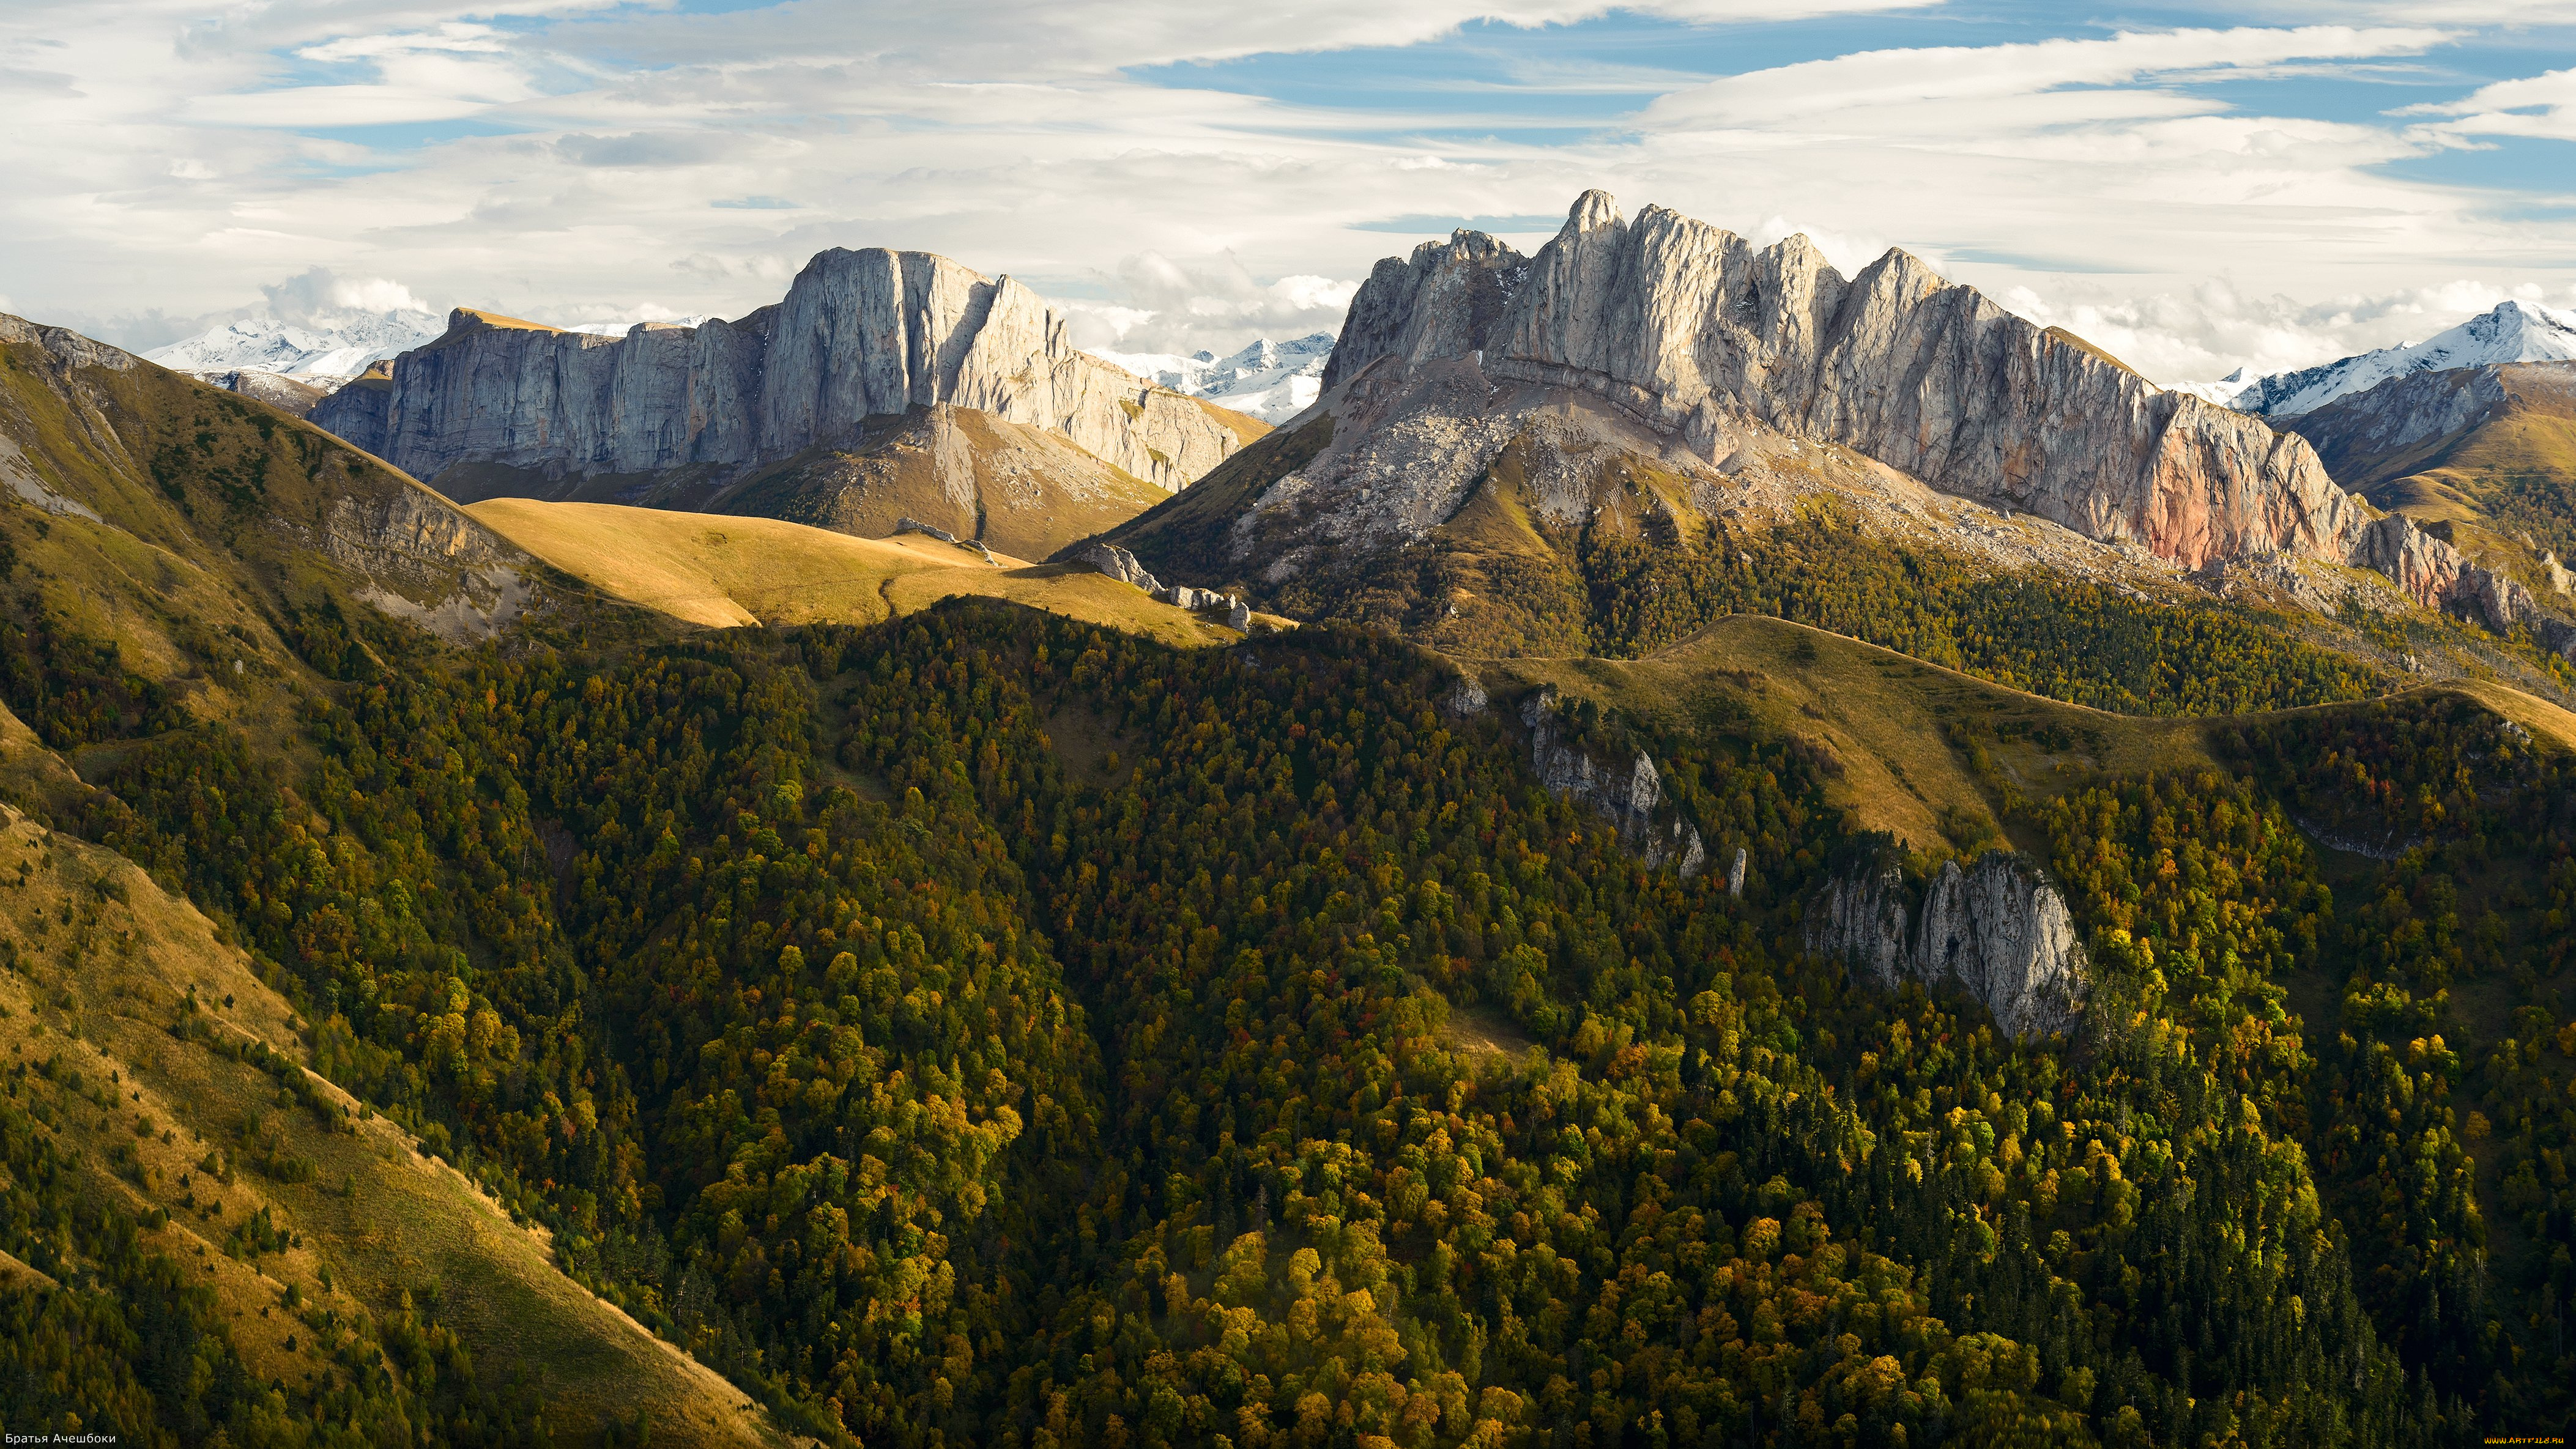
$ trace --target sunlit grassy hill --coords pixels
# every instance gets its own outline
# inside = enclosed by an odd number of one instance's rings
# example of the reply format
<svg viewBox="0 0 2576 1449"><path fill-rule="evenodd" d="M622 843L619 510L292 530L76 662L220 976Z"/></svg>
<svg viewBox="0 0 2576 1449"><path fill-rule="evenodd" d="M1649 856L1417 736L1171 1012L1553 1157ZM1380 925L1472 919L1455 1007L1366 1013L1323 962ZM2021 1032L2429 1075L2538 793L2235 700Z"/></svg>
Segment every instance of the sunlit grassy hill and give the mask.
<svg viewBox="0 0 2576 1449"><path fill-rule="evenodd" d="M470 514L518 546L606 594L694 624L723 627L759 624L872 623L961 594L1000 598L1179 645L1220 644L1242 637L1213 620L1154 600L1137 588L1082 568L1031 563L913 534L869 540L815 527L760 518L685 513L611 505L496 499L471 505Z"/></svg>

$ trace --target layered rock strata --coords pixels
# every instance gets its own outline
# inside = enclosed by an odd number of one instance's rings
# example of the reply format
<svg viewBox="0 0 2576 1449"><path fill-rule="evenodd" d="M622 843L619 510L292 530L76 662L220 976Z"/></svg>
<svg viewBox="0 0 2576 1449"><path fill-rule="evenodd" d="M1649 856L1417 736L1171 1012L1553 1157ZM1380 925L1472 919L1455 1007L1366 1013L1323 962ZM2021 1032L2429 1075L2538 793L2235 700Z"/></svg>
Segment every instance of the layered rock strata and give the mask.
<svg viewBox="0 0 2576 1449"><path fill-rule="evenodd" d="M2036 864L2013 852L1990 851L1965 868L1950 860L1918 893L1891 852L1882 850L1853 863L1830 878L1807 910L1807 949L1845 962L1859 979L1881 990L1893 990L1906 979L1958 988L1990 1009L2000 1029L2014 1037L2063 1032L2073 1025L2086 991L2087 961L2065 901Z"/></svg>
<svg viewBox="0 0 2576 1449"><path fill-rule="evenodd" d="M1557 237L1528 259L1487 235L1464 231L1380 264L1354 297L1315 415L1333 417L1330 445L1258 492L1232 536L1230 565L1271 582L1346 566L1337 548L1404 546L1429 540L1526 441L1545 466L1515 467L1522 505L1542 523L1575 528L1608 504L1568 461L1613 446L1687 481L1702 511L1720 511L1739 472L1791 471L1830 480L1838 451L2006 513L2031 513L2097 542L2134 546L2195 571L2232 560L2300 559L2363 563L2390 555L2371 508L2336 484L2307 443L2246 415L2155 385L2077 337L2025 321L1898 249L1846 279L1802 236L1766 247L1656 206L1629 221L1597 190L1578 199ZM2434 565L2393 576L2424 604L2475 606L2454 578L2473 567L2437 538L2404 539Z"/></svg>
<svg viewBox="0 0 2576 1449"><path fill-rule="evenodd" d="M1578 200L1558 236L1526 263L1493 239L1466 232L1380 266L1356 296L1327 380L1350 379L1387 356L1408 369L1434 359L1467 359L1487 378L1589 391L1720 460L1749 424L1844 445L1953 493L2038 514L2096 539L2129 539L2194 568L2213 558L2282 551L2336 558L2367 514L2334 484L2309 449L2255 419L2160 388L2081 342L2014 316L1969 287L1947 283L1911 254L1895 249L1848 281L1801 235L1766 248L1658 206L1625 221L1608 195L1594 190Z"/></svg>
<svg viewBox="0 0 2576 1449"><path fill-rule="evenodd" d="M1138 379L1071 346L1064 319L1013 278L991 279L929 253L834 249L814 256L780 303L735 320L690 327L643 323L616 337L564 331L461 308L438 339L397 359L381 386L352 385L315 408L313 420L426 480L466 465L498 466L556 479L577 475L648 476L695 468L717 476L738 474L856 434L868 420L947 403L1052 432L1169 493L1196 479L1261 430L1259 425Z"/></svg>
<svg viewBox="0 0 2576 1449"><path fill-rule="evenodd" d="M1529 736L1532 769L1550 792L1582 801L1615 827L1622 846L1652 869L1672 865L1683 880L1692 879L1706 867L1707 853L1696 827L1667 808L1659 770L1643 750L1625 763L1602 762L1567 737L1557 721L1557 694L1551 686L1533 691L1522 703L1519 716ZM1730 877L1740 892L1740 874Z"/></svg>

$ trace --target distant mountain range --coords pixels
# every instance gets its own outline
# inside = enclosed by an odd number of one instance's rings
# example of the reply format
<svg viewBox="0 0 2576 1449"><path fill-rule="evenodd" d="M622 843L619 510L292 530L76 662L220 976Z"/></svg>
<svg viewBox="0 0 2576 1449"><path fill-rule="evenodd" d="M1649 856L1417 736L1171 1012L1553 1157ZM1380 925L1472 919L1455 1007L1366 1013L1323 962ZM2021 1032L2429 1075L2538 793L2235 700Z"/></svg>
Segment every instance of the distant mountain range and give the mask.
<svg viewBox="0 0 2576 1449"><path fill-rule="evenodd" d="M1117 352L1094 348L1093 355L1179 393L1211 400L1276 427L1310 406L1321 392L1322 378L1335 345L1333 333L1319 332L1285 342L1262 338L1223 359L1206 349L1192 355Z"/></svg>
<svg viewBox="0 0 2576 1449"><path fill-rule="evenodd" d="M2276 420L2305 415L2339 398L2362 392L2392 379L2425 373L2500 364L2576 360L2576 313L2518 301L2509 301L2423 342L2381 349L2300 370L2247 378L2241 370L2216 383L2189 384L2177 389L2252 414Z"/></svg>
<svg viewBox="0 0 2576 1449"><path fill-rule="evenodd" d="M354 314L326 325L303 326L268 317L238 320L143 354L146 360L197 376L246 370L333 384L359 374L372 362L388 359L439 336L445 320L435 313L401 311L378 314Z"/></svg>

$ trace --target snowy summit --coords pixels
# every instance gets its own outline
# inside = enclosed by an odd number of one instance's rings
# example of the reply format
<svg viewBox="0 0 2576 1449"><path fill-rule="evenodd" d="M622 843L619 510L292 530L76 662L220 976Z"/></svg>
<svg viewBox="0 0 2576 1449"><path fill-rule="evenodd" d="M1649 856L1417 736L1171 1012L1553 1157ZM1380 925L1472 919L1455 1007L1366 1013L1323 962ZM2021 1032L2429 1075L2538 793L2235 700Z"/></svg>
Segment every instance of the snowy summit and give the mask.
<svg viewBox="0 0 2576 1449"><path fill-rule="evenodd" d="M147 360L178 371L201 375L253 370L328 385L355 376L376 360L390 358L439 336L445 321L434 312L396 312L349 315L328 325L302 326L267 317L239 320L144 354Z"/></svg>
<svg viewBox="0 0 2576 1449"><path fill-rule="evenodd" d="M2415 373L2519 362L2576 360L2576 313L2518 301L2509 301L2423 342L2378 350L2314 367L2246 380L2241 371L2218 383L2187 385L2179 389L2243 412L2274 419L2300 416L2340 397L2364 391L2394 377Z"/></svg>
<svg viewBox="0 0 2576 1449"><path fill-rule="evenodd" d="M1189 357L1172 354L1127 354L1095 349L1093 355L1181 394L1203 398L1274 425L1284 422L1312 404L1321 391L1321 378L1335 342L1333 333L1319 332L1283 343L1261 338L1224 359L1204 350Z"/></svg>

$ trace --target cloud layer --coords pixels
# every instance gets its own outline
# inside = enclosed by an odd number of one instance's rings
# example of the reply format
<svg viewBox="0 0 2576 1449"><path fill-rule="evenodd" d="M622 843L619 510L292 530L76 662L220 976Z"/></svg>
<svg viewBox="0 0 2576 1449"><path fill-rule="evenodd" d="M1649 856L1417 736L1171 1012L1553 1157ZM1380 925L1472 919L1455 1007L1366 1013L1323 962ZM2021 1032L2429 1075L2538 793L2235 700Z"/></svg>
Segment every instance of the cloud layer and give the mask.
<svg viewBox="0 0 2576 1449"><path fill-rule="evenodd" d="M1332 325L1372 261L1409 245L1389 217L1557 215L1586 186L1666 204L1764 240L1805 229L1845 268L1902 244L2023 311L2074 326L2166 381L2303 363L2440 329L2488 297L2569 301L2571 157L2495 184L2491 148L2576 143L2576 4L2261 4L2215 22L2117 28L2070 15L2046 31L1958 0L1481 0L1188 8L1086 0L991 0L971 6L795 2L714 14L614 0L280 0L210 12L199 0L33 0L0 13L0 95L14 138L0 153L0 248L13 307L148 345L189 321L254 309L484 305L565 322L738 313L775 299L810 254L829 245L923 247L1026 280L1063 303L1086 343L1183 352ZM1352 52L1405 81L1368 93L1272 83L1278 56ZM2529 56L2514 74L2452 73L2454 55L2493 54L2501 34ZM1514 34L1542 41L1476 70Z"/></svg>

